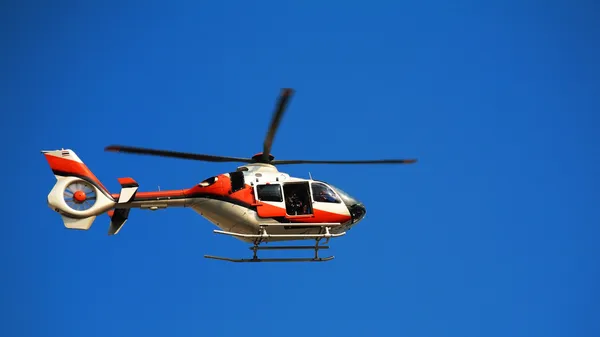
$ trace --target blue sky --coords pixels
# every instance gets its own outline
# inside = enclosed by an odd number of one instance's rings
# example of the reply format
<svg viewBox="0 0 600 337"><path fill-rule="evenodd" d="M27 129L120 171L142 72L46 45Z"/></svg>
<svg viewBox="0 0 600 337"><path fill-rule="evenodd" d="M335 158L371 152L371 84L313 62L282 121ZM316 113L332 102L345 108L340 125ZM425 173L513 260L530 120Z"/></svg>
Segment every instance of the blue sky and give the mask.
<svg viewBox="0 0 600 337"><path fill-rule="evenodd" d="M600 335L598 173L600 168L598 143L600 66L598 6L589 1L414 2L332 1L194 1L163 3L152 1L2 2L0 25L2 42L0 93L7 193L1 197L4 206L0 335L8 336L158 336L171 335L238 336L596 336ZM133 211L123 230L115 237L107 237L108 217L99 217L89 232L67 231L45 202L55 180L39 150L73 148L110 190L118 192L117 177L133 177L146 190L190 187L213 174L231 171L237 166L107 153L102 148L113 143L245 157L259 152L277 93L282 86L297 89L272 148L278 159L420 158L413 166L286 166L291 175L327 180L364 202L368 213L364 221L331 246L336 259L326 264L231 264L203 259L204 254L247 256L247 246L237 240L212 234L215 227L187 208L155 212Z"/></svg>

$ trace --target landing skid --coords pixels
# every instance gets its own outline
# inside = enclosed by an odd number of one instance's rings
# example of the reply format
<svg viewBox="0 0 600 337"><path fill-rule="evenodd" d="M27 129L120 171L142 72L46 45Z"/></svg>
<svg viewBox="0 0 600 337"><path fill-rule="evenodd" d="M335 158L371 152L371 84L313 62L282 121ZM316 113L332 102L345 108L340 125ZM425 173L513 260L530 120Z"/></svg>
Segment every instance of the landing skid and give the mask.
<svg viewBox="0 0 600 337"><path fill-rule="evenodd" d="M337 234L331 234L329 229L333 226L338 226L341 224L301 224L305 226L321 227L321 231L326 231L320 234L268 234L266 228L269 225L260 226L260 234L246 234L215 230L214 233L238 237L251 238L255 238L253 247L248 248L253 251L253 257L249 259L238 259L209 255L204 255L205 258L233 262L326 262L334 259L334 256L323 257L319 257L319 250L329 249L329 246L320 246L320 239L326 239L325 244L327 244L332 237L337 237L345 235L345 232ZM258 250L314 250L315 254L313 258L258 258ZM269 238L292 239L302 238L315 240L315 245L311 246L259 246Z"/></svg>

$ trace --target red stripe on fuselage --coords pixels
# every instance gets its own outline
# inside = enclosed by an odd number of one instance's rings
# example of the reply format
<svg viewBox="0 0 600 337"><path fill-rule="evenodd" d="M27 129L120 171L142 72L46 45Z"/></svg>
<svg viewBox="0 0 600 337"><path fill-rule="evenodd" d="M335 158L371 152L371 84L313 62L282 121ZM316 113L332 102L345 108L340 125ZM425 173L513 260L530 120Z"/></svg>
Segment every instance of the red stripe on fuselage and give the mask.
<svg viewBox="0 0 600 337"><path fill-rule="evenodd" d="M131 201L141 201L149 199L183 198L192 197L198 194L203 194L233 197L227 193L230 183L230 179L223 175L220 175L214 184L205 187L198 185L188 189L158 191L142 192L137 192L133 200ZM119 194L112 194L113 198L118 198ZM124 180L128 178L120 178Z"/></svg>
<svg viewBox="0 0 600 337"><path fill-rule="evenodd" d="M153 199L158 199L176 197L185 197L188 190L167 190L163 191L159 191L141 192L137 192L133 200L132 201L140 200ZM118 199L120 194L112 194L112 198Z"/></svg>
<svg viewBox="0 0 600 337"><path fill-rule="evenodd" d="M293 222L302 223L342 223L351 220L351 216L348 215L331 212L315 209L313 209L313 214L293 216L285 215L285 218ZM284 208L282 213L286 214L286 210Z"/></svg>

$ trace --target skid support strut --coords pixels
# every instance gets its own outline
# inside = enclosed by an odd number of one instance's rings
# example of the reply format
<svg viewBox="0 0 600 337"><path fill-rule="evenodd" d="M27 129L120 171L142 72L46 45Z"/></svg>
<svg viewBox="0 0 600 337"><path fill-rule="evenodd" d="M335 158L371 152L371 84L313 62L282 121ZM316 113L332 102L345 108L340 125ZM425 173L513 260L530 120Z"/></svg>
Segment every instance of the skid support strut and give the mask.
<svg viewBox="0 0 600 337"><path fill-rule="evenodd" d="M260 234L245 234L215 230L214 232L218 234L247 238L254 238L254 245L248 248L253 251L253 257L250 259L236 259L210 255L204 255L205 258L234 262L323 262L333 260L335 256L319 257L319 250L329 249L329 246L321 246L320 244L322 239L326 239L324 244L327 244L331 238L345 235L345 232L334 234L330 233L330 228L341 224L301 224L305 226L321 227L320 234L269 234L266 228L273 225L260 225ZM314 250L314 258L258 258L258 250ZM262 243L267 243L269 238L292 239L315 239L315 245L295 246L261 246Z"/></svg>

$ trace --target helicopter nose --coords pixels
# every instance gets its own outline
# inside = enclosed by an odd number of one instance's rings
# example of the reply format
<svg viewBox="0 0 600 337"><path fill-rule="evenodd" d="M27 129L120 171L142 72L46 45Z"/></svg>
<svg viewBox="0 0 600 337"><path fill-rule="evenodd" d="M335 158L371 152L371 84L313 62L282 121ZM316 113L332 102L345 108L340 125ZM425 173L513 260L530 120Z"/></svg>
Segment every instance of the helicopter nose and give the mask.
<svg viewBox="0 0 600 337"><path fill-rule="evenodd" d="M350 206L348 206L352 219L352 224L355 224L362 220L366 214L366 210L365 206L361 203L357 203Z"/></svg>

